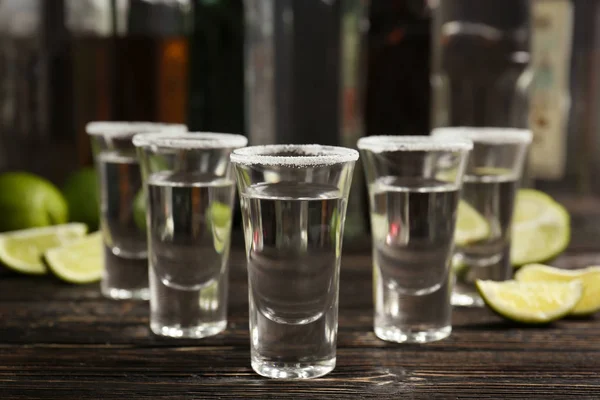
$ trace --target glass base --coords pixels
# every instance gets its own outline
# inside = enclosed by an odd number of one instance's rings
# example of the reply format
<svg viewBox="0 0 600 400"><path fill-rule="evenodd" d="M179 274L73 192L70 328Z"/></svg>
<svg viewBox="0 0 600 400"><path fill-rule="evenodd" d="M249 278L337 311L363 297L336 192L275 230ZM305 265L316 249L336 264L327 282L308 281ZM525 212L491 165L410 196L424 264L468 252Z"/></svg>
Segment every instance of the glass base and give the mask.
<svg viewBox="0 0 600 400"><path fill-rule="evenodd" d="M447 337L451 334L452 328L451 326L446 326L441 328L425 330L409 330L391 326L386 326L380 327L376 326L374 330L377 337L386 341L400 343L426 343L441 340Z"/></svg>
<svg viewBox="0 0 600 400"><path fill-rule="evenodd" d="M484 303L483 299L479 295L479 294L475 292L471 293L462 293L452 292L451 303L453 306L472 307L483 307Z"/></svg>
<svg viewBox="0 0 600 400"><path fill-rule="evenodd" d="M150 328L154 334L161 336L176 338L183 338L198 339L217 335L226 329L227 325L227 320L213 323L190 327L181 327L181 325L166 326L154 323L150 323Z"/></svg>
<svg viewBox="0 0 600 400"><path fill-rule="evenodd" d="M149 289L142 289L132 290L102 287L101 291L103 296L115 300L141 300L145 301L149 300L150 296Z"/></svg>
<svg viewBox="0 0 600 400"><path fill-rule="evenodd" d="M126 258L114 255L110 249L105 244L104 249L104 270L101 285L101 292L105 297L116 300L149 300L150 296L148 280L148 261L146 257L134 258Z"/></svg>
<svg viewBox="0 0 600 400"><path fill-rule="evenodd" d="M253 370L260 375L268 378L279 379L309 379L321 377L329 373L335 368L336 362L336 358L335 357L329 360L312 363L295 363L273 362L268 362L263 360L252 358L251 363Z"/></svg>

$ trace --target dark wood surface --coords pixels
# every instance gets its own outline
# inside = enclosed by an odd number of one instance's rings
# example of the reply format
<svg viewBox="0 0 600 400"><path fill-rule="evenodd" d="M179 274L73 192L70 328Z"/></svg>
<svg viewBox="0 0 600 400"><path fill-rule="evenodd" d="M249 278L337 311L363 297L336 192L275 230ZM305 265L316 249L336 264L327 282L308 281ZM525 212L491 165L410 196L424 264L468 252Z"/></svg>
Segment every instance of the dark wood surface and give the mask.
<svg viewBox="0 0 600 400"><path fill-rule="evenodd" d="M109 301L100 297L98 285L70 286L49 278L33 278L6 274L0 277L0 395L2 399L58 398L63 399L176 399L187 398L210 399L280 399L284 398L339 399L444 399L600 398L600 318L564 320L547 327L524 327L505 322L485 309L455 309L453 316L453 333L448 339L425 345L397 345L378 340L372 331L371 261L367 251L357 246L348 246L342 263L337 367L329 376L311 381L272 381L256 375L250 368L246 277L241 250L233 251L228 329L222 335L202 340L168 340L154 336L149 332L147 303ZM600 234L575 228L572 248L554 263L569 268L600 263ZM590 218L573 219L578 225Z"/></svg>

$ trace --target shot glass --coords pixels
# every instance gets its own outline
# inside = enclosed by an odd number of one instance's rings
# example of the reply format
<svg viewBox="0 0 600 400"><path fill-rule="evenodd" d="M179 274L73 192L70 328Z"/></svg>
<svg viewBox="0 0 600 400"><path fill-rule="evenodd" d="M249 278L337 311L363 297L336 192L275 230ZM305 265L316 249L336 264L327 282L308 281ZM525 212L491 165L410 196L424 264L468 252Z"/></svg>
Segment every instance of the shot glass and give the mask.
<svg viewBox="0 0 600 400"><path fill-rule="evenodd" d="M450 272L456 216L459 202L462 178L472 143L466 140L444 140L423 136L373 136L360 139L358 143L368 185L372 241L375 313L374 332L380 339L393 342L423 343L442 339L451 334L451 309L450 300L453 276Z"/></svg>
<svg viewBox="0 0 600 400"><path fill-rule="evenodd" d="M100 222L104 243L104 271L101 283L102 294L106 297L114 299L128 299L149 300L148 281L147 249L142 191L142 179L139 165L132 139L135 134L153 131L163 131L167 133L179 133L188 131L186 125L137 122L91 122L86 125L86 132L90 137L92 151L96 166L100 196Z"/></svg>
<svg viewBox="0 0 600 400"><path fill-rule="evenodd" d="M452 304L459 306L483 306L484 302L478 294L474 286L475 280L480 279L502 281L512 278L512 267L510 261L511 235L511 224L515 197L522 174L528 148L532 140L532 132L524 129L498 128L449 127L433 129L432 135L437 138L452 139L470 139L474 144L463 180L462 199L462 209L468 214L471 226L456 237L456 255L453 263L456 276L456 283L452 296Z"/></svg>
<svg viewBox="0 0 600 400"><path fill-rule="evenodd" d="M181 338L200 338L215 335L225 329L227 324L227 301L228 267L233 205L235 194L235 181L229 158L232 149L247 145L247 138L239 135L214 133L188 133L175 135L160 133L147 133L134 136L133 142L137 148L143 177L143 186L146 197L146 219L149 259L150 303L150 329L157 335Z"/></svg>
<svg viewBox="0 0 600 400"><path fill-rule="evenodd" d="M268 378L301 379L314 378L325 375L334 369L336 362L339 274L343 232L348 199L355 162L360 157L356 150L340 147L313 145L269 145L251 147L235 150L230 158L235 167L241 205L248 265L249 299L249 323L251 343L251 366L259 374Z"/></svg>

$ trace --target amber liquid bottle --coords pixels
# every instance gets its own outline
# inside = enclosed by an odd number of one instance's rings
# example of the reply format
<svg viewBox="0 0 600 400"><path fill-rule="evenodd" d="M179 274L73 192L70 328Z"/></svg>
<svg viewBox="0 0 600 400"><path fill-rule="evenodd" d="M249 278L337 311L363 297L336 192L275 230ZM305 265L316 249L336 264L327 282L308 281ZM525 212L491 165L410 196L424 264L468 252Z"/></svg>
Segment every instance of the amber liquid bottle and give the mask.
<svg viewBox="0 0 600 400"><path fill-rule="evenodd" d="M192 1L168 0L154 3L140 0L117 1L113 0L96 1L82 0L67 0L66 18L71 40L73 103L73 122L76 133L79 165L88 165L92 163L89 140L84 127L90 121L101 120L140 121L187 123L188 119L190 40L193 24L193 14Z"/></svg>
<svg viewBox="0 0 600 400"><path fill-rule="evenodd" d="M139 0L131 0L125 20L127 24L122 27L117 24L117 32L115 44L115 120L126 120L183 123L187 122L188 94L189 37L192 20L192 4L178 1L153 3Z"/></svg>

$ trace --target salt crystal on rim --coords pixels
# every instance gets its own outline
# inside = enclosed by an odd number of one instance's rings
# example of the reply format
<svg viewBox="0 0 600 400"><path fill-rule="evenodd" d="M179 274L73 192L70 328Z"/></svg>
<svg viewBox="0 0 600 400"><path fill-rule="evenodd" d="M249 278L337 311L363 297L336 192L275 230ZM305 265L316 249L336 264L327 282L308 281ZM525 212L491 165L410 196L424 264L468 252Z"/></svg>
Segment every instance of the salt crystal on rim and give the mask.
<svg viewBox="0 0 600 400"><path fill-rule="evenodd" d="M177 133L153 132L151 133L142 133L136 134L133 138L133 144L137 147L144 147L153 146L169 148L186 149L205 149L228 148L235 148L247 146L247 137L236 134L208 132L195 132Z"/></svg>
<svg viewBox="0 0 600 400"><path fill-rule="evenodd" d="M362 150L366 150L377 153L403 151L468 151L472 149L473 145L472 141L465 139L445 139L428 136L402 136L384 135L382 136L370 136L359 139L358 144L358 148Z"/></svg>
<svg viewBox="0 0 600 400"><path fill-rule="evenodd" d="M359 153L353 149L342 147L319 145L311 144L313 145L270 145L254 146L237 149L233 151L230 157L233 163L245 165L262 165L275 166L298 167L325 166L357 161L359 157Z"/></svg>
<svg viewBox="0 0 600 400"><path fill-rule="evenodd" d="M497 144L527 144L531 142L533 138L532 130L524 129L491 127L443 127L432 130L432 136L446 139L453 138L466 138L478 143Z"/></svg>
<svg viewBox="0 0 600 400"><path fill-rule="evenodd" d="M182 124L157 123L147 122L128 122L106 121L94 121L96 122L91 122L86 125L86 131L89 135L96 136L119 137L125 137L134 135L139 133L152 132L187 132L188 129L186 125Z"/></svg>

